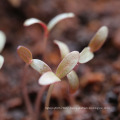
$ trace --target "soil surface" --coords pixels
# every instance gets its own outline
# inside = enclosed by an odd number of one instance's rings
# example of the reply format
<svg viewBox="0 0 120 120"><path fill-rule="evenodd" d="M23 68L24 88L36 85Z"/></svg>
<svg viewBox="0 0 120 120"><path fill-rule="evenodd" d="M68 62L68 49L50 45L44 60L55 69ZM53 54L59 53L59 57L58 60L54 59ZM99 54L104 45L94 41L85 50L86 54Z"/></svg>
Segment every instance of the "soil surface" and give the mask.
<svg viewBox="0 0 120 120"><path fill-rule="evenodd" d="M86 47L93 36L100 27L104 25L108 26L109 30L109 34L107 40L104 45L100 50L95 53L95 57L89 62L85 64L80 64L76 71L79 77L80 82L80 86L75 94L69 94L69 88L66 77L61 83L56 83L51 97L50 106L55 109L49 110L49 115L52 120L120 120L120 52L120 0L52 0L0 0L0 30L4 31L7 37L7 41L4 49L1 54L5 57L5 62L0 72L0 120L45 120L44 106L46 98L48 87L41 86L37 83L40 76L41 75L30 67L25 67L25 63L21 60L17 53L17 47L21 45L25 46L30 49L33 54L33 58L43 60L55 71L57 67L61 60L59 50L52 40L59 40L65 42L69 47L71 51L76 50L80 52L84 47ZM43 40L43 30L38 24L28 27L24 27L23 24L24 21L29 18L37 18L43 21L47 24L52 18L61 13L65 13L67 12L73 12L76 16L75 18L67 19L57 24L55 28L50 32L49 37L47 44L46 51L42 54ZM26 102L25 100L25 96L30 99ZM61 109L56 108L54 107L61 107Z"/></svg>

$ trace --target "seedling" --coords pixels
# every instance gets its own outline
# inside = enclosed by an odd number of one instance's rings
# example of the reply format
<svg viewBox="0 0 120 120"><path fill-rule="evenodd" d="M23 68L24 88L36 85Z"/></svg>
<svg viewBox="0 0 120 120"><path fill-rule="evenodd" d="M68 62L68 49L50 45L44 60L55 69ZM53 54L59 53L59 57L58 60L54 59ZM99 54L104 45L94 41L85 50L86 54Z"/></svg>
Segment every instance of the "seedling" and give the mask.
<svg viewBox="0 0 120 120"><path fill-rule="evenodd" d="M39 84L43 85L47 85L55 83L61 81L61 79L67 75L70 71L72 71L79 61L79 52L75 51L72 52L66 55L65 57L58 66L56 72L57 73L53 73L51 69L47 64L40 60L36 59L32 59L32 53L26 48L22 46L19 46L17 50L18 54L24 62L27 62L25 63L30 65L30 66L41 74L43 74L41 78L39 80ZM48 91L47 99L46 100L46 105L44 106L48 107L49 105L50 96L54 85L51 85Z"/></svg>
<svg viewBox="0 0 120 120"><path fill-rule="evenodd" d="M64 43L57 40L54 41L55 44L57 44L60 50L60 52L62 60L60 64L58 66L55 73L54 73L48 65L43 61L37 59L33 59L32 56L32 52L31 54L30 50L23 46L19 46L17 50L18 53L22 60L27 64L37 71L42 75L39 80L39 84L42 85L50 85L47 96L45 104L45 108L49 106L50 97L55 83L60 82L63 77L67 76L70 87L70 92L73 93L79 88L79 80L77 75L74 69L77 65L81 63L85 63L89 61L94 58L94 53L92 52L95 52L101 48L107 37L108 33L108 28L105 26L104 26L100 28L90 42L88 46L89 47L84 48L80 53L77 51L70 52L70 51L67 45ZM47 25L43 22L35 18L31 18L25 21L23 25L28 26L38 23L43 27L44 31L44 51L45 49L47 40L49 32L51 31L58 22L66 18L70 18L75 16L74 15L73 13L63 13L65 14L61 14L52 19ZM46 112L46 119L49 120L49 117L47 109Z"/></svg>
<svg viewBox="0 0 120 120"><path fill-rule="evenodd" d="M94 55L93 51L94 52L95 52L101 48L105 41L107 37L108 33L108 28L105 26L104 26L100 28L90 42L87 48L86 46L82 51L81 53L80 51L80 56L79 63L87 63L89 61L93 59ZM79 88L79 80L77 75L75 71L73 70L68 74L67 75L68 81L70 88L70 92L73 93ZM56 40L54 40L54 42L57 46L58 45L60 51L61 57L62 60L69 52L70 51L67 45L64 43L60 41Z"/></svg>
<svg viewBox="0 0 120 120"><path fill-rule="evenodd" d="M75 16L74 15L73 13L63 13L58 15L49 22L47 26L43 21L42 23L42 21L35 18L32 18L28 19L24 22L24 26L29 26L33 25L37 23L38 24L43 28L44 32L43 37L44 35L43 44L43 48L41 49L43 52L43 58L44 60L45 51L47 40L50 32L56 25L58 23L63 20L67 18L71 18ZM30 51L28 49L21 47L18 48L20 52L18 52L19 56L21 56L21 58L25 61L27 66L30 65L35 69L41 74L42 74L47 71L51 71L50 67L47 64L40 60L32 59L32 55ZM24 85L22 85L24 89L23 90L23 95L27 108L29 114L33 113L32 106L30 103L29 97L27 93L28 93L26 87L26 80L23 79L23 83L22 84ZM42 94L43 94L47 87L42 87L40 91L37 96L35 104L35 109L36 115L38 118L39 110L40 102ZM39 69L38 65L42 67ZM25 68L25 73L26 71L26 66ZM39 43L42 44L39 41L38 46L39 44Z"/></svg>
<svg viewBox="0 0 120 120"><path fill-rule="evenodd" d="M39 80L39 84L42 85L50 85L50 87L48 91L48 95L47 95L45 107L47 107L49 106L49 102L52 90L53 90L54 84L54 83L62 81L60 80L66 76L67 76L71 89L72 92L76 91L76 90L79 86L79 80L77 75L74 70L73 70L78 63L85 63L92 59L94 56L93 51L90 51L95 47L94 44L97 44L96 49L94 49L94 52L100 48L103 43L106 39L107 35L103 38L100 40L99 36L96 40L96 35L98 35L100 32L102 36L103 32L104 34L108 34L108 30L107 27L103 26L105 27L100 28L98 31L95 36L90 43L88 47L84 48L81 53L74 51L69 53L69 49L66 44L63 43L59 41L54 41L58 46L60 48L60 52L63 59L60 64L59 64L55 73L53 72L52 71L50 67L44 62L40 60L32 58L32 54L29 49L26 48L22 46L19 46L17 51L19 55L24 62L29 65L34 69L40 73L42 75ZM49 120L48 114L46 110L46 115L48 120ZM102 39L102 43L101 41Z"/></svg>
<svg viewBox="0 0 120 120"><path fill-rule="evenodd" d="M24 26L30 26L35 24L39 24L43 29L44 30L44 34L43 37L44 35L43 44L43 54L45 52L47 41L49 34L56 25L61 21L68 18L73 18L75 15L72 13L64 13L60 14L55 17L51 20L50 21L48 24L46 24L42 21L38 19L34 18L30 18L26 20L25 19Z"/></svg>
<svg viewBox="0 0 120 120"><path fill-rule="evenodd" d="M1 53L5 45L6 39L6 38L5 34L1 31L0 32L0 53ZM0 70L2 67L4 62L4 58L1 54L0 56Z"/></svg>

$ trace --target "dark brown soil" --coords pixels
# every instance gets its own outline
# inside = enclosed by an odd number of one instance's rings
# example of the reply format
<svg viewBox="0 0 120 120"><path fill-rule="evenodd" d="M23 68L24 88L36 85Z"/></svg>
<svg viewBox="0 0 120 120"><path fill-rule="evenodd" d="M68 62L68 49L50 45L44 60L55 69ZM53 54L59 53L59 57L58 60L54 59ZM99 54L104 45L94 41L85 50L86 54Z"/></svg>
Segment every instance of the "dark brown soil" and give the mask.
<svg viewBox="0 0 120 120"><path fill-rule="evenodd" d="M21 60L17 54L16 50L18 45L23 45L29 48L33 54L33 57L37 59L43 59L41 51L43 40L43 32L40 27L36 25L26 28L23 26L23 22L28 18L34 17L39 19L47 23L55 16L61 13L68 12L72 12L76 14L76 18L63 20L52 30L50 34L46 51L44 55L44 61L54 70L55 70L60 61L60 56L58 48L53 44L53 40L56 39L65 42L69 47L71 51L76 50L81 51L89 42L92 37L99 28L104 25L108 26L109 30L109 35L105 44L99 51L95 53L95 58L88 63L79 65L77 72L79 76L80 82L80 86L78 91L74 95L70 95L68 89L68 84L64 81L56 85L53 91L50 106L55 107L60 107L58 106L66 107L71 106L74 108L80 107L84 107L84 109L79 110L76 111L71 109L65 110L50 110L49 113L52 120L120 120L120 54L120 0L16 0L17 2L14 0L0 0L0 30L4 31L7 37L7 41L4 49L2 54L5 58L5 62L3 67L0 71L0 120L35 120L37 115L35 108L35 103L37 95L39 91L43 90L44 92L42 98L40 106L40 111L38 114L38 120L45 120L44 105L46 97L47 89L44 91L43 88L42 86L38 85L39 74L31 68L25 68L25 63ZM28 94L32 104L34 114L30 113L26 106L23 95L23 81L27 81L26 89L28 90ZM99 110L95 109L85 109L87 107L102 107ZM36 46L40 41L41 43L37 48ZM107 107L110 109L103 109Z"/></svg>

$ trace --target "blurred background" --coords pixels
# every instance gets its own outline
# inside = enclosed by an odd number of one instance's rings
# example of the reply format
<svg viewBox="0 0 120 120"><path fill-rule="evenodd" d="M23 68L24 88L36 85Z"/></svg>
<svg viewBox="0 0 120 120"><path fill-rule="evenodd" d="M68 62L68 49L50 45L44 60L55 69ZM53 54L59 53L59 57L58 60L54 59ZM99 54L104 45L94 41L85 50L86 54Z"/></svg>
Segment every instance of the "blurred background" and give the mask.
<svg viewBox="0 0 120 120"><path fill-rule="evenodd" d="M93 107L102 107L101 110L91 109L84 109L75 111L71 109L67 110L50 110L49 113L51 120L119 120L120 118L120 50L120 0L52 0L0 0L0 30L6 33L7 39L6 44L2 54L5 58L5 62L0 72L0 120L45 120L44 107L47 91L47 89L40 93L38 92L43 90L42 86L38 85L38 80L40 76L36 71L29 67L25 69L25 63L21 60L17 54L17 45L23 45L30 49L33 54L33 58L39 59L43 60L43 57L41 49L43 44L43 30L38 24L28 27L24 27L23 24L24 21L29 18L37 18L43 21L47 24L52 18L59 14L68 12L72 12L77 16L74 18L66 19L57 24L55 28L50 32L46 51L44 54L44 61L54 70L55 70L61 59L60 55L59 50L55 44L54 46L53 40L57 39L66 43L69 47L71 51L76 50L80 52L84 47L86 47L93 36L100 27L104 25L108 26L109 30L109 34L106 42L102 48L97 52L95 54L95 58L88 63L79 65L77 71L80 81L80 86L78 90L75 94L70 95L68 85L66 81L56 84L52 94L50 106L56 107L62 106L66 106ZM27 107L24 99L24 95L23 90L28 96L34 113L30 113ZM40 100L40 104L36 104L36 100L41 93L42 96ZM41 110L34 110L35 106ZM105 107L109 107L111 109L103 109Z"/></svg>

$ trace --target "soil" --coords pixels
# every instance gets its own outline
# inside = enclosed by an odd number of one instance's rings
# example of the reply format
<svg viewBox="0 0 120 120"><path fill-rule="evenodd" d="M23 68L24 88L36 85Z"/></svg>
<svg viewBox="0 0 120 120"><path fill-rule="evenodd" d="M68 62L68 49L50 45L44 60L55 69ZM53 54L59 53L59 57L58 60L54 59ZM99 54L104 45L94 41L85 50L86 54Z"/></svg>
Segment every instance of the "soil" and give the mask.
<svg viewBox="0 0 120 120"><path fill-rule="evenodd" d="M57 39L66 43L69 47L71 51L76 50L80 52L84 47L86 47L93 36L100 27L104 25L108 26L109 30L109 34L106 42L102 48L95 53L95 57L89 62L85 64L80 64L76 71L79 77L80 82L80 86L75 94L69 94L69 87L65 77L62 82L56 84L53 91L51 98L50 105L52 107L67 107L64 109L57 109L49 110L49 115L52 120L120 120L120 52L120 0L52 0L0 0L0 30L4 31L7 37L7 41L4 49L1 54L5 57L5 61L4 65L0 71L0 120L44 120L45 118L44 106L47 92L47 87L40 86L38 83L38 80L40 76L36 71L29 67L25 68L25 63L21 60L17 54L17 47L21 45L25 46L30 49L33 54L33 58L44 60L54 71L57 67L61 60L59 50L55 44L54 46L53 40ZM24 21L29 18L37 18L43 21L47 24L52 18L61 13L65 13L67 12L71 12L75 13L76 17L71 19L67 19L61 22L53 29L49 35L46 51L43 58L42 52L43 40L43 31L41 27L37 24L27 28L22 25ZM29 107L32 106L32 108L28 108L24 99L24 96L27 92L30 100L27 104L30 103ZM40 101L39 99L38 103L35 102L39 95ZM71 106L74 109L66 108Z"/></svg>

